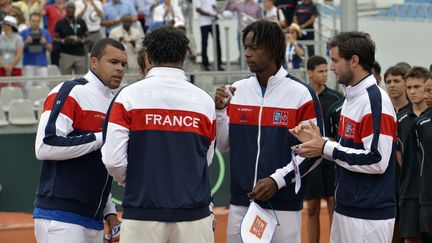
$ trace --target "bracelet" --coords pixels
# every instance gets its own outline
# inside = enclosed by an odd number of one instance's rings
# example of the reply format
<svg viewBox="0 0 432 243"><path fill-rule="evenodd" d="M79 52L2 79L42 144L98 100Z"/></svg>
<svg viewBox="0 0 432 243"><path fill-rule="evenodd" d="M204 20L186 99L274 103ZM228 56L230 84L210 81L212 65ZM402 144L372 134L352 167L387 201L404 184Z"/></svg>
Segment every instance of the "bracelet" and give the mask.
<svg viewBox="0 0 432 243"><path fill-rule="evenodd" d="M321 154L324 155L324 149L326 144L328 140L326 139L322 147Z"/></svg>

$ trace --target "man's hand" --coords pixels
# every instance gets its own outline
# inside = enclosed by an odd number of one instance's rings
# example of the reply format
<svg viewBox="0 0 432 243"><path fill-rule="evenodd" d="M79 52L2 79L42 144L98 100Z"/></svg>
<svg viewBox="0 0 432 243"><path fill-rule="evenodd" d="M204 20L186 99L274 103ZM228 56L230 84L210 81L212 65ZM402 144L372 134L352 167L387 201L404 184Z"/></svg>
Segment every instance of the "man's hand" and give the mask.
<svg viewBox="0 0 432 243"><path fill-rule="evenodd" d="M309 124L311 125L304 125L306 124L296 126L295 128L289 129L290 133L294 136L301 142L303 143L311 140L314 136L315 135L321 136L320 133L319 127L312 122L310 120Z"/></svg>
<svg viewBox="0 0 432 243"><path fill-rule="evenodd" d="M116 214L111 214L107 216L105 220L108 228L108 235L107 235L109 239L111 239L110 243L111 242L118 241L119 239L119 237L112 238L112 231L114 226L119 224L121 223Z"/></svg>
<svg viewBox="0 0 432 243"><path fill-rule="evenodd" d="M296 138L302 142L302 144L292 147L292 149L299 155L306 158L319 157L322 155L323 147L325 143L325 139L321 137L319 128L311 122L310 126L302 125L298 126L293 129L290 129L290 131Z"/></svg>
<svg viewBox="0 0 432 243"><path fill-rule="evenodd" d="M269 177L258 180L256 185L254 189L250 192L248 194L249 197L255 199L255 200L266 201L270 199L278 190L278 187L276 183L272 178Z"/></svg>
<svg viewBox="0 0 432 243"><path fill-rule="evenodd" d="M40 40L40 44L44 45L48 43L47 42L46 38L42 36Z"/></svg>
<svg viewBox="0 0 432 243"><path fill-rule="evenodd" d="M232 86L229 86L229 90L231 93L230 95L227 89L227 86L221 86L217 88L215 94L215 104L217 109L222 109L226 107L229 103L231 98L231 94L233 96L236 90L236 88Z"/></svg>

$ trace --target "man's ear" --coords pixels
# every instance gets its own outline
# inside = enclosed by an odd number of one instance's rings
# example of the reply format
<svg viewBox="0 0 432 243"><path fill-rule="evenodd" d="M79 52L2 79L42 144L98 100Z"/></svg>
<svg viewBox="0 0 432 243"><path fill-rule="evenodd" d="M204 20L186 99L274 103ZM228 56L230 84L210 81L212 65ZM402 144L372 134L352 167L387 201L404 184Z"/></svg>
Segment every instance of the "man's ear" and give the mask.
<svg viewBox="0 0 432 243"><path fill-rule="evenodd" d="M92 70L95 70L98 63L99 62L97 58L95 57L91 57L90 62L90 66Z"/></svg>
<svg viewBox="0 0 432 243"><path fill-rule="evenodd" d="M352 56L350 61L352 66L355 68L359 66L360 65L360 61L358 56L356 55L354 55Z"/></svg>

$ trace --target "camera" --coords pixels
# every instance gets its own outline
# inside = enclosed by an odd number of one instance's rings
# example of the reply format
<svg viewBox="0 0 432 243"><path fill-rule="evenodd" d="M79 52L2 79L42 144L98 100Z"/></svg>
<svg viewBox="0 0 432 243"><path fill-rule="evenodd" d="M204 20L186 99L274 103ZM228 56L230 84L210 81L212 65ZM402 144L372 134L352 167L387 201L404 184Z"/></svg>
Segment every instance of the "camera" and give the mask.
<svg viewBox="0 0 432 243"><path fill-rule="evenodd" d="M32 43L29 46L29 52L42 52L42 44L40 42L41 38L43 37L41 32L33 32L29 34L32 39Z"/></svg>

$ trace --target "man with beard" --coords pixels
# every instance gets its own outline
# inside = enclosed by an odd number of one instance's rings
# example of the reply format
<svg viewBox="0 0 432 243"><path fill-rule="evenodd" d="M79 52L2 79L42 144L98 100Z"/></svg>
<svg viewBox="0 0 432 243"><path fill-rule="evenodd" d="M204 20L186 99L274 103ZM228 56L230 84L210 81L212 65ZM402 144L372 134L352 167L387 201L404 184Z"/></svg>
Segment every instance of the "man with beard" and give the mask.
<svg viewBox="0 0 432 243"><path fill-rule="evenodd" d="M376 80L372 74L372 69L375 58L375 45L368 34L363 32L342 32L331 39L329 43L330 55L332 62L331 68L334 72L338 83L343 84L346 95L346 99L342 107L338 133L340 137L338 141L331 141L321 136L316 126L298 126L290 131L303 143L299 145L296 150L299 155L305 157L313 157L320 156L337 164L337 181L335 195L335 209L330 236L330 242L369 242L386 243L391 242L395 218L396 207L394 189L396 130L397 126L395 113L387 93L378 86Z"/></svg>

